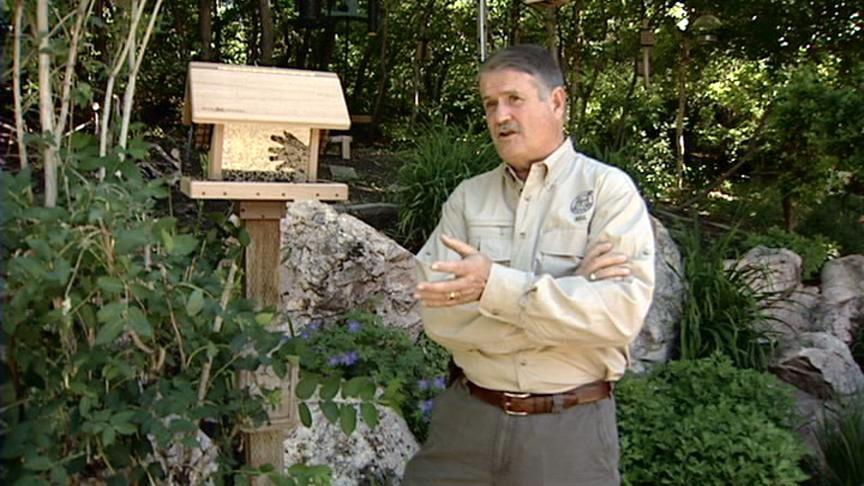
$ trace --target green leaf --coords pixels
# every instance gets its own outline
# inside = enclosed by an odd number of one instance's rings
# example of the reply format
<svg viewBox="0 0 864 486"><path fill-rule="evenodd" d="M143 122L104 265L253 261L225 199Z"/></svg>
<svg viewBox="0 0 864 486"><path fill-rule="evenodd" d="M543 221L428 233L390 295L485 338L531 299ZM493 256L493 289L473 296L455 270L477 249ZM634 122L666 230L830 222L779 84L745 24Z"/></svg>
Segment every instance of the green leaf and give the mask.
<svg viewBox="0 0 864 486"><path fill-rule="evenodd" d="M102 326L97 335L95 343L97 345L104 345L112 342L122 333L124 326L124 321L118 318L108 322Z"/></svg>
<svg viewBox="0 0 864 486"><path fill-rule="evenodd" d="M357 415L355 407L350 404L343 404L340 409L339 420L342 431L347 435L352 434L356 428L357 422Z"/></svg>
<svg viewBox="0 0 864 486"><path fill-rule="evenodd" d="M175 246L174 239L168 231L162 228L161 232L161 236L164 248L169 254L173 252Z"/></svg>
<svg viewBox="0 0 864 486"><path fill-rule="evenodd" d="M298 406L299 415L301 423L306 427L311 427L312 423L312 417L311 412L308 406L305 402L300 402Z"/></svg>
<svg viewBox="0 0 864 486"><path fill-rule="evenodd" d="M188 315L193 317L199 313L202 310L204 302L204 297L202 289L195 289L190 295L187 301L186 306L186 310Z"/></svg>
<svg viewBox="0 0 864 486"><path fill-rule="evenodd" d="M49 457L43 456L39 456L35 457L26 459L24 464L24 468L29 470L36 471L46 471L51 469L54 465L53 461Z"/></svg>
<svg viewBox="0 0 864 486"><path fill-rule="evenodd" d="M263 327L269 326L274 318L274 313L257 313L255 319L256 323Z"/></svg>
<svg viewBox="0 0 864 486"><path fill-rule="evenodd" d="M355 377L350 380L346 383L342 389L342 396L346 398L353 397L357 397L364 385L368 381L363 377Z"/></svg>
<svg viewBox="0 0 864 486"><path fill-rule="evenodd" d="M179 235L174 238L174 245L173 250L169 250L169 253L175 256L185 256L195 251L198 247L199 242L196 238L190 235Z"/></svg>
<svg viewBox="0 0 864 486"><path fill-rule="evenodd" d="M335 397L339 390L341 383L341 378L337 376L328 379L323 383L319 392L320 398L323 400L331 400Z"/></svg>
<svg viewBox="0 0 864 486"><path fill-rule="evenodd" d="M320 402L319 406L326 419L332 424L335 424L338 419L339 421L340 413L339 408L334 402L330 401L324 401Z"/></svg>
<svg viewBox="0 0 864 486"><path fill-rule="evenodd" d="M358 395L360 399L366 401L370 401L374 399L377 390L375 384L370 380L365 380L360 389Z"/></svg>
<svg viewBox="0 0 864 486"><path fill-rule="evenodd" d="M299 382L296 387L295 394L300 400L307 400L312 397L318 385L318 380L316 376L311 374L309 375L305 375Z"/></svg>
<svg viewBox="0 0 864 486"><path fill-rule="evenodd" d="M152 326L142 311L137 306L131 306L128 311L128 321L131 329L135 331L138 335L146 337L153 337L153 330Z"/></svg>
<svg viewBox="0 0 864 486"><path fill-rule="evenodd" d="M97 313L98 322L104 323L121 320L126 306L126 303L116 302L112 302L101 307Z"/></svg>
<svg viewBox="0 0 864 486"><path fill-rule="evenodd" d="M150 239L151 235L147 228L139 227L130 229L117 231L116 233L115 251L119 254L126 254L145 245L151 241Z"/></svg>
<svg viewBox="0 0 864 486"><path fill-rule="evenodd" d="M360 404L362 419L369 427L374 429L377 425L379 421L379 417L377 409L374 404L365 402Z"/></svg>
<svg viewBox="0 0 864 486"><path fill-rule="evenodd" d="M97 285L101 290L107 294L111 295L115 295L119 294L123 291L125 287L120 279L114 277L106 276L100 276L97 280Z"/></svg>
<svg viewBox="0 0 864 486"><path fill-rule="evenodd" d="M102 432L102 441L104 446L109 446L113 444L116 437L116 433L113 427L105 427Z"/></svg>

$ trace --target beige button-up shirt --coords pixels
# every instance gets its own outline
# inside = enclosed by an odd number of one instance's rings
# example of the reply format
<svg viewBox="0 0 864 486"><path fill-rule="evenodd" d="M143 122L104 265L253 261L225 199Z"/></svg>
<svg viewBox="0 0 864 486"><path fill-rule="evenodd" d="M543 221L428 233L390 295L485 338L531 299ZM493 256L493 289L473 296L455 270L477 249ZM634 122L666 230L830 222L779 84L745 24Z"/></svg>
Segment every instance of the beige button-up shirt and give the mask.
<svg viewBox="0 0 864 486"><path fill-rule="evenodd" d="M516 178L505 164L461 183L443 206L440 223L418 255L420 280L434 281L452 278L451 274L432 272L427 264L441 260L457 260L461 257L440 242L441 233L466 241L492 259L494 263L480 302L442 308L423 307L422 314L426 335L448 349L469 380L489 389L552 394L597 380L617 380L623 375L629 360L628 346L640 329L651 302L654 284L654 239L648 212L631 179L624 172L575 152L569 139L543 161L533 164L525 182ZM631 277L593 281L574 274L588 247L605 240L630 258Z"/></svg>

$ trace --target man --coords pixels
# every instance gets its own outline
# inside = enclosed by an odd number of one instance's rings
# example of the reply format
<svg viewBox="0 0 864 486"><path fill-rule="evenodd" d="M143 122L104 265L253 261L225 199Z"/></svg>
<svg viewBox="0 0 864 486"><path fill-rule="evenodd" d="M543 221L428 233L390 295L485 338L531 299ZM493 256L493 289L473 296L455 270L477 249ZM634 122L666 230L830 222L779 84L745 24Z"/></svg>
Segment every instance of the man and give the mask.
<svg viewBox="0 0 864 486"><path fill-rule="evenodd" d="M480 69L479 84L489 132L504 165L460 184L443 207L440 224L418 255L422 274L415 296L422 301L426 335L449 349L464 375L439 397L432 416L428 441L406 468L404 485L610 485L619 483L617 426L611 385L623 375L629 360L628 345L637 334L650 305L654 282L654 241L648 213L633 183L623 172L577 153L563 132L567 102L560 70L548 52L540 46L520 45L497 52Z"/></svg>

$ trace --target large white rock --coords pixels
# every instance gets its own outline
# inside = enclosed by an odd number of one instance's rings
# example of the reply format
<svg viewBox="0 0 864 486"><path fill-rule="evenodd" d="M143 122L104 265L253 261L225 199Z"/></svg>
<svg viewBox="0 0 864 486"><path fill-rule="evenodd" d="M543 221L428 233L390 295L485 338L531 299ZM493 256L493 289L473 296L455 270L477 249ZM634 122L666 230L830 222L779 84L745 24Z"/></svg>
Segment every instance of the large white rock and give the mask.
<svg viewBox="0 0 864 486"><path fill-rule="evenodd" d="M661 363L668 360L676 338L676 326L682 316L685 290L682 280L683 270L683 262L680 251L668 231L659 220L652 218L655 237L656 254L655 263L655 289L652 303L642 329L630 347L631 367L635 372L642 372L652 364Z"/></svg>
<svg viewBox="0 0 864 486"><path fill-rule="evenodd" d="M831 398L834 394L847 395L864 390L864 373L854 360L848 347L843 341L830 334L822 332L801 333L797 341L786 342L780 352L772 371L783 380L815 396L822 398Z"/></svg>
<svg viewBox="0 0 864 486"><path fill-rule="evenodd" d="M344 434L338 424L330 424L320 411L318 405L310 402L313 420L312 428L307 428L301 425L289 432L285 441L285 463L287 468L294 464L327 465L332 469L333 486L345 486L363 484L397 485L401 483L405 465L419 447L403 418L387 407L378 407L380 422L373 431L358 416L357 429L349 436Z"/></svg>
<svg viewBox="0 0 864 486"><path fill-rule="evenodd" d="M864 255L851 255L827 262L824 266L821 273L821 297L814 311L814 326L818 329L835 335L847 344L851 343L858 332L862 332L861 326L864 321Z"/></svg>
<svg viewBox="0 0 864 486"><path fill-rule="evenodd" d="M340 316L351 310L364 308L381 316L385 325L404 329L414 338L422 331L418 304L412 296L416 281L412 254L368 225L351 216L338 213L328 206L316 201L304 201L289 204L286 216L282 221L282 241L285 257L281 270L282 309L289 315L296 330L314 320Z"/></svg>

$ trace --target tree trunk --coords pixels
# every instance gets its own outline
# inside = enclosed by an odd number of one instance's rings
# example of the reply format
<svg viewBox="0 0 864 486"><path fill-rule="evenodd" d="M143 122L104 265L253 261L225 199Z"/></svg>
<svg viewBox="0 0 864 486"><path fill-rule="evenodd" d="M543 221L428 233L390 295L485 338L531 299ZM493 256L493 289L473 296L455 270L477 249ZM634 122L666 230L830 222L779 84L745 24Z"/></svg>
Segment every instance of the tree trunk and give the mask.
<svg viewBox="0 0 864 486"><path fill-rule="evenodd" d="M270 4L270 0L259 0L259 12L261 31L261 64L266 65L273 65L274 28L274 24L272 10Z"/></svg>
<svg viewBox="0 0 864 486"><path fill-rule="evenodd" d="M508 29L507 41L509 46L519 44L521 39L521 24L520 20L521 16L521 7L524 0L512 0L509 8Z"/></svg>
<svg viewBox="0 0 864 486"><path fill-rule="evenodd" d="M37 37L39 41L38 67L40 118L42 133L46 135L53 135L55 126L53 98L51 79L51 73L50 32L48 18L48 0L38 0L36 17ZM43 154L45 191L44 202L45 207L55 207L58 193L57 180L57 171L59 160L57 149L52 137L43 140Z"/></svg>
<svg viewBox="0 0 864 486"><path fill-rule="evenodd" d="M357 102L361 99L364 86L363 82L366 78L366 73L368 69L368 64L371 59L374 45L372 41L373 37L367 37L367 41L360 64L358 65L350 97L350 105L356 106Z"/></svg>
<svg viewBox="0 0 864 486"><path fill-rule="evenodd" d="M377 122L380 118L381 111L386 93L388 77L388 41L387 43L389 23L388 18L389 4L389 0L382 0L381 7L381 18L380 33L381 45L379 62L380 68L376 97L373 107L373 120Z"/></svg>
<svg viewBox="0 0 864 486"><path fill-rule="evenodd" d="M203 61L209 61L213 59L211 47L212 37L212 14L213 0L198 0L199 16L199 29L202 46L202 52L201 56Z"/></svg>
<svg viewBox="0 0 864 486"><path fill-rule="evenodd" d="M797 225L797 213L796 213L794 201L791 195L787 193L782 196L782 206L786 232L793 233Z"/></svg>
<svg viewBox="0 0 864 486"><path fill-rule="evenodd" d="M13 95L16 135L16 139L19 157L19 164L22 169L28 167L27 150L24 134L26 130L23 118L21 87L20 76L21 78L21 48L23 5L23 0L16 0L14 8L13 53Z"/></svg>
<svg viewBox="0 0 864 486"><path fill-rule="evenodd" d="M683 184L685 161L684 120L686 114L687 92L687 86L686 79L689 66L690 50L690 45L689 40L685 37L682 42L682 47L681 56L678 66L678 104L675 121L676 131L675 137L676 157L676 184L678 189L683 189Z"/></svg>

